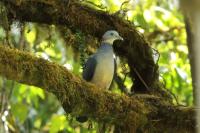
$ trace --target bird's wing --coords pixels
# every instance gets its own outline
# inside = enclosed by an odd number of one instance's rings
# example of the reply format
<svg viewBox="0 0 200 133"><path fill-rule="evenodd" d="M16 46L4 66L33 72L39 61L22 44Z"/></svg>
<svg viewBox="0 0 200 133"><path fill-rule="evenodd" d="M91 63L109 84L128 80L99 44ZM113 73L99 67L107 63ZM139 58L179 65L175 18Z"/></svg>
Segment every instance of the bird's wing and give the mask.
<svg viewBox="0 0 200 133"><path fill-rule="evenodd" d="M97 62L96 57L95 59L93 55L92 57L89 58L86 63L84 67L82 75L84 80L85 79L87 81L91 81L93 77L95 70Z"/></svg>

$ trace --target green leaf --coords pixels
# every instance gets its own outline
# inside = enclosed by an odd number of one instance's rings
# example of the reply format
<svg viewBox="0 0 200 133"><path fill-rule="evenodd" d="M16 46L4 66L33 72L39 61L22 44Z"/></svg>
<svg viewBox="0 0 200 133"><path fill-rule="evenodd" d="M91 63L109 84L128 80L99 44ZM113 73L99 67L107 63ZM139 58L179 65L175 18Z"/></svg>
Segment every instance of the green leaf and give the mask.
<svg viewBox="0 0 200 133"><path fill-rule="evenodd" d="M50 133L55 133L59 131L61 131L65 129L67 125L66 117L63 115L53 115L52 120L51 118L51 122Z"/></svg>
<svg viewBox="0 0 200 133"><path fill-rule="evenodd" d="M25 119L26 120L28 113L28 108L25 104L21 103L15 103L17 104L12 104L11 107L11 111L14 116L21 122L19 123L24 123Z"/></svg>
<svg viewBox="0 0 200 133"><path fill-rule="evenodd" d="M138 22L141 27L147 29L148 27L148 25L143 15L144 14L138 14L136 17L137 22Z"/></svg>

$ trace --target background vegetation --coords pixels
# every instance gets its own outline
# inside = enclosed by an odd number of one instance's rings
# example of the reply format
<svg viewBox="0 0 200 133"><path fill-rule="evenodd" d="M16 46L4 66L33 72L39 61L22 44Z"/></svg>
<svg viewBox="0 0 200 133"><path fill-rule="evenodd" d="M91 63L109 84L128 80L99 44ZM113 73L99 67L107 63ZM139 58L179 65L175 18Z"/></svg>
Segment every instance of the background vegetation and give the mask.
<svg viewBox="0 0 200 133"><path fill-rule="evenodd" d="M177 0L156 0L139 0L133 1L115 0L92 0L82 2L98 9L107 11L111 14L117 14L123 19L129 20L129 22L136 26L138 30L150 43L155 52L155 61L158 61L160 73L160 79L164 84L166 89L169 89L170 92L174 94L174 102L178 104L187 105L192 105L193 100L192 91L192 81L190 71L190 66L188 58L188 49L186 43L186 34L183 15L181 13L179 9L179 4ZM87 123L81 124L69 115L66 115L56 97L38 88L17 83L13 81L9 81L3 78L0 78L0 105L1 109L0 132L7 132L8 128L15 132L49 132L53 133L58 131L75 133L76 132L95 132L97 123L90 121ZM63 30L63 27L52 25L47 25L32 23L25 23L13 22L10 27L5 16L6 11L4 7L0 5L1 24L0 29L0 44L4 44L8 43L19 49L28 51L37 56L62 65L74 73L81 76L82 66L82 59L78 52L74 50L71 44L77 43L82 45L78 48L80 53L83 50L85 43L97 43L94 38L83 38L83 35L78 30L76 34L72 34L68 29ZM124 77L123 73L125 64L119 66L118 72L122 78ZM130 87L132 83L128 76L125 81L125 86ZM113 87L113 91L117 93L122 93L115 84ZM95 51L93 48L84 55L84 59L91 53Z"/></svg>

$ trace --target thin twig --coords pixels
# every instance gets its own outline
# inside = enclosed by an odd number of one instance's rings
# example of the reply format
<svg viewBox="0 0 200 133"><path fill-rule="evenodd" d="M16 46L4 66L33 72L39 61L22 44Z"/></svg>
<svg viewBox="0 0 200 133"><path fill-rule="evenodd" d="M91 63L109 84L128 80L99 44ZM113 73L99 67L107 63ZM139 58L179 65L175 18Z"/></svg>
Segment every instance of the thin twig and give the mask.
<svg viewBox="0 0 200 133"><path fill-rule="evenodd" d="M146 88L148 92L149 90L150 92L150 88L149 87L143 79L139 73L136 68L133 68L134 71L139 78L140 80Z"/></svg>

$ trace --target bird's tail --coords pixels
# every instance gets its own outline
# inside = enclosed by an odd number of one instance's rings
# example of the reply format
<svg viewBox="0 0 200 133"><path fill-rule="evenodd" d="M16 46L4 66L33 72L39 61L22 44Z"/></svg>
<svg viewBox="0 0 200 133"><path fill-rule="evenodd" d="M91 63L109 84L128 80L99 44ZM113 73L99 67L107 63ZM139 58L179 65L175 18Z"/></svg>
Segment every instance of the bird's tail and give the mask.
<svg viewBox="0 0 200 133"><path fill-rule="evenodd" d="M86 116L78 116L80 117L76 117L76 120L82 123L86 122L88 119Z"/></svg>

